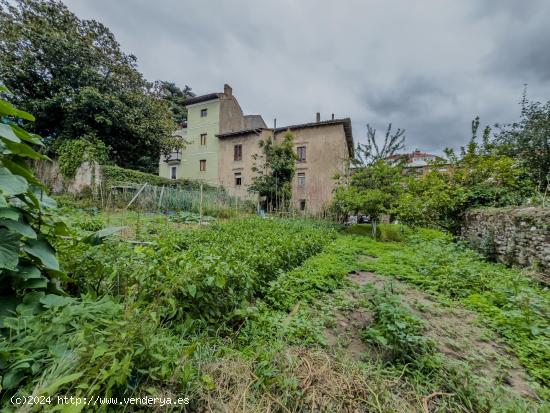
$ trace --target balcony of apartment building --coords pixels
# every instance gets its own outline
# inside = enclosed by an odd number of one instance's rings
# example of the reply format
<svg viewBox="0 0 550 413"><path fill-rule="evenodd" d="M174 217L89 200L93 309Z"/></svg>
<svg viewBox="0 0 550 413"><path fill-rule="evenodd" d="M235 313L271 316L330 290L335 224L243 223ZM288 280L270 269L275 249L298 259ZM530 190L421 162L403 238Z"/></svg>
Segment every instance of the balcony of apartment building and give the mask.
<svg viewBox="0 0 550 413"><path fill-rule="evenodd" d="M181 163L182 154L180 150L177 150L165 155L164 161L169 165L176 165Z"/></svg>

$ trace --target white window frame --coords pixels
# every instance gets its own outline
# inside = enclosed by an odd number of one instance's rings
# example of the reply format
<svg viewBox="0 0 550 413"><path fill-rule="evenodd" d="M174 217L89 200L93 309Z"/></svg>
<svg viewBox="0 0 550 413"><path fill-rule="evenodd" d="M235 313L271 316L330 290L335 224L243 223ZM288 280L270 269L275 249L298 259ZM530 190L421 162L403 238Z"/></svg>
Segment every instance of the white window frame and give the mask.
<svg viewBox="0 0 550 413"><path fill-rule="evenodd" d="M297 175L297 186L300 188L304 188L305 186L306 176L305 172L299 172Z"/></svg>

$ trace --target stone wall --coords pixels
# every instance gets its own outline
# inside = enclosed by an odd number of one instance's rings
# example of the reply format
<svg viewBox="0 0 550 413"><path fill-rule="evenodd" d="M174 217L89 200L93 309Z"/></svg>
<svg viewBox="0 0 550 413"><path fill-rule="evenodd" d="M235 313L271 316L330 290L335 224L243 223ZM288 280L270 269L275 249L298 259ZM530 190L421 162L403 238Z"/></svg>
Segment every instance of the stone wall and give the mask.
<svg viewBox="0 0 550 413"><path fill-rule="evenodd" d="M509 265L529 266L534 264L546 275L550 275L550 209L530 207L528 208L497 208L471 210L466 215L461 237L472 246L487 256Z"/></svg>
<svg viewBox="0 0 550 413"><path fill-rule="evenodd" d="M101 166L94 161L84 161L77 170L73 179L64 177L60 170L58 163L55 160L51 161L40 160L34 162L32 166L34 172L39 181L45 184L53 194L57 194L65 192L76 193L80 192L86 188L94 188L101 183L102 171Z"/></svg>

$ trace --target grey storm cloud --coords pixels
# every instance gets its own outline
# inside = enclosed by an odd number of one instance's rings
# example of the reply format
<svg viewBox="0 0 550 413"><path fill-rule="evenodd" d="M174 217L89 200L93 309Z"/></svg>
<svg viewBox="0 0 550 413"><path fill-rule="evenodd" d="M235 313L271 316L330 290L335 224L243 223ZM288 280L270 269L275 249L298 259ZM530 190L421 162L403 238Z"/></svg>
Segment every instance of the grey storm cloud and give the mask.
<svg viewBox="0 0 550 413"><path fill-rule="evenodd" d="M407 130L407 147L440 153L443 148L463 145L469 137L471 120L478 114L484 124L515 121L519 114L518 102L526 82L531 99L550 100L550 26L546 23L550 15L550 2L546 0L420 0L343 0L338 2L325 0L235 0L231 1L131 0L65 0L66 5L80 17L101 21L113 31L124 50L137 56L140 69L149 80L170 80L181 86L188 84L198 94L220 91L226 82L231 85L245 112L262 114L269 125L276 117L278 125L312 121L317 111L326 119L333 113L338 117L352 117L355 141L365 141L367 122L383 131L389 122Z"/></svg>

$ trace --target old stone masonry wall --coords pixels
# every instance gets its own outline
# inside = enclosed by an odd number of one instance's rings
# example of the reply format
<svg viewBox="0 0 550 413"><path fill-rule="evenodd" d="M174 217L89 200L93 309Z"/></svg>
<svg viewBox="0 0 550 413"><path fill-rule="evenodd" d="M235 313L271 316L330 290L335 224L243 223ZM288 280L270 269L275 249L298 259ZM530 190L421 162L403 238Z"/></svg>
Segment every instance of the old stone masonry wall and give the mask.
<svg viewBox="0 0 550 413"><path fill-rule="evenodd" d="M529 266L534 264L546 275L550 275L550 209L529 207L514 209L509 208L493 209L482 209L472 210L467 213L462 231L462 239L487 256L509 265Z"/></svg>

